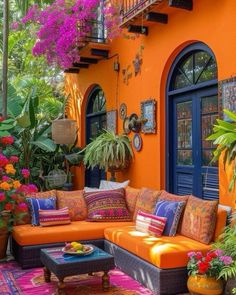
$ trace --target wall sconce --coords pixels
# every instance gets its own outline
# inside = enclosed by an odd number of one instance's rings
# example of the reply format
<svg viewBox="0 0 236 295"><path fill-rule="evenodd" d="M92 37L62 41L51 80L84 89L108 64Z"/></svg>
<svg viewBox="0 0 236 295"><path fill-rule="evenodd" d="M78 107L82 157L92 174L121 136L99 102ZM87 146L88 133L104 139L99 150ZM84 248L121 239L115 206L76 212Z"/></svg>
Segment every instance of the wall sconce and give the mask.
<svg viewBox="0 0 236 295"><path fill-rule="evenodd" d="M148 119L140 117L140 119L137 114L133 113L134 114L131 114L129 118L129 122L128 126L129 130L137 133L140 132L142 125L146 123L148 120Z"/></svg>

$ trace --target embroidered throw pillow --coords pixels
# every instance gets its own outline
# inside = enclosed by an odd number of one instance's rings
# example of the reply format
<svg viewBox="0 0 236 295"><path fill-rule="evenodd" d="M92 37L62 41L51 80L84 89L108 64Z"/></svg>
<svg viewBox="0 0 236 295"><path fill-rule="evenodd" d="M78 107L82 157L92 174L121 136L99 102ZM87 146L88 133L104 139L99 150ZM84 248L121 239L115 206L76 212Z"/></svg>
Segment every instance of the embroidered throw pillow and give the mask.
<svg viewBox="0 0 236 295"><path fill-rule="evenodd" d="M13 213L15 217L14 219L15 225L31 224L31 215L29 205L25 210L22 215L22 210L18 207L21 203L25 203L28 204L26 198L47 198L51 197L56 196L56 190L51 190L49 191L33 193L32 193L26 196L22 196L18 195L16 200L17 206L14 207Z"/></svg>
<svg viewBox="0 0 236 295"><path fill-rule="evenodd" d="M168 218L164 217L157 216L140 211L138 211L136 221L136 230L139 231L158 237L161 236L165 227L167 219Z"/></svg>
<svg viewBox="0 0 236 295"><path fill-rule="evenodd" d="M39 220L40 226L45 226L62 225L71 223L69 212L68 208L61 208L63 209L55 210L43 210L39 209Z"/></svg>
<svg viewBox="0 0 236 295"><path fill-rule="evenodd" d="M49 210L50 209L56 209L56 197L51 197L46 199L32 198L26 198L26 199L29 204L30 209L31 213L31 221L32 225L39 225L39 209Z"/></svg>
<svg viewBox="0 0 236 295"><path fill-rule="evenodd" d="M141 189L138 189L128 186L125 188L125 195L127 206L132 216L134 213L136 204L138 196L139 196Z"/></svg>
<svg viewBox="0 0 236 295"><path fill-rule="evenodd" d="M87 218L87 206L84 197L84 191L82 190L78 190L74 191L57 191L57 208L60 209L66 207L68 208L71 221L75 221L84 220Z"/></svg>
<svg viewBox="0 0 236 295"><path fill-rule="evenodd" d="M163 235L170 236L175 236L178 226L181 215L186 204L186 202L176 202L166 201L162 200L157 202L155 210L155 215L163 217L166 217L167 219L166 225L164 230Z"/></svg>
<svg viewBox="0 0 236 295"><path fill-rule="evenodd" d="M84 194L88 209L88 220L91 221L130 221L131 217L126 205L125 196L125 192L123 188L115 190L100 191L87 193Z"/></svg>
<svg viewBox="0 0 236 295"><path fill-rule="evenodd" d="M180 233L185 236L208 245L212 240L215 228L216 220L217 209L218 201L209 201L200 199L196 197L190 196L187 203L184 214Z"/></svg>
<svg viewBox="0 0 236 295"><path fill-rule="evenodd" d="M133 219L136 220L136 217L139 210L144 212L147 213L153 214L155 209L155 206L161 192L161 191L151 189L147 188L143 188L140 190L140 194L138 195L134 214Z"/></svg>
<svg viewBox="0 0 236 295"><path fill-rule="evenodd" d="M101 180L100 183L99 189L104 189L108 190L115 189L124 188L128 186L130 181L129 180L119 183L121 182L116 182L104 180Z"/></svg>

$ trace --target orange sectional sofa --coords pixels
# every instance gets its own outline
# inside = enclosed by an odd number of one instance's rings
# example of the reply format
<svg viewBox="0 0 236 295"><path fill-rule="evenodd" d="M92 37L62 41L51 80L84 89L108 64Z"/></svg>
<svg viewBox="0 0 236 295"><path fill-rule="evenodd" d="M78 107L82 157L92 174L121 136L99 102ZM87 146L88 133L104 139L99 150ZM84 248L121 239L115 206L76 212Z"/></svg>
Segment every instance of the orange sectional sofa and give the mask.
<svg viewBox="0 0 236 295"><path fill-rule="evenodd" d="M126 197L127 205L133 216L133 221L127 222L92 222L84 220L73 221L67 225L53 226L49 227L31 226L31 224L16 225L13 229L12 236L12 253L23 268L35 267L41 265L40 258L40 249L64 244L64 242L78 240L84 242L93 243L114 255L116 264L119 267L125 272L140 282L154 292L154 294L176 294L186 292L187 271L186 267L188 259L187 254L190 251L198 251L207 252L211 247L211 245L207 245L178 233L176 236L167 236L155 237L145 233L136 230L135 223L135 218L139 208L147 212L153 211L156 202L162 193L157 191L146 189L134 189L128 186L126 189ZM215 240L222 231L226 223L227 213L227 209L218 207L215 232L213 240ZM54 195L58 195L58 192L53 191ZM65 195L70 193L63 192ZM74 196L77 194L72 192Z"/></svg>

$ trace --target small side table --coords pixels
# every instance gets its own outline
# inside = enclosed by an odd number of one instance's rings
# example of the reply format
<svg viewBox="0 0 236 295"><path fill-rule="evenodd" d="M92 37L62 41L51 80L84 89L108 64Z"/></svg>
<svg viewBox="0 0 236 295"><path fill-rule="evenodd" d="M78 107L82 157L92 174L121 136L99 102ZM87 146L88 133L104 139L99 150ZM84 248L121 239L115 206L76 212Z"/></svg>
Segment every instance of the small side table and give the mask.
<svg viewBox="0 0 236 295"><path fill-rule="evenodd" d="M108 271L115 267L114 261L114 257L106 252L95 246L90 245L94 247L94 251L90 255L84 256L65 254L62 252L62 248L50 248L42 249L40 255L40 259L44 266L44 276L45 282L50 282L51 272L55 274L59 280L58 285L58 294L65 294L65 288L64 277L71 276L81 274L91 273L96 272L103 271L102 282L103 290L108 292L110 284L109 281L109 276Z"/></svg>

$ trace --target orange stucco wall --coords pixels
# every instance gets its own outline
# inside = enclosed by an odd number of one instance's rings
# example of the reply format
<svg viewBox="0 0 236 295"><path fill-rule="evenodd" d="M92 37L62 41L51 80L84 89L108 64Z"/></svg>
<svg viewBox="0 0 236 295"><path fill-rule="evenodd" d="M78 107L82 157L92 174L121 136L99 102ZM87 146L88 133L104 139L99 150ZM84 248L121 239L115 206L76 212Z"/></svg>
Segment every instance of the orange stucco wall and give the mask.
<svg viewBox="0 0 236 295"><path fill-rule="evenodd" d="M123 173L119 173L119 180L131 179L131 186L138 187L144 186L155 188L165 188L165 90L167 77L171 64L180 51L187 45L197 41L203 42L214 52L218 67L218 79L221 80L236 75L236 60L235 56L236 50L236 0L219 1L211 0L193 0L194 9L190 11L172 8L168 8L169 21L167 25L159 24L151 24L148 36L137 36L123 31L120 38L112 41L110 55L115 57L101 61L96 65L90 65L88 69L81 69L79 74L66 74L67 90L73 94L74 104L74 113L78 121L79 129L79 145L84 146L86 128L84 115L89 91L94 84L99 84L105 93L107 102L107 110L118 109L121 103L126 103L128 114L135 113L140 114L140 102L147 99L152 98L157 99L157 133L152 135L141 134L143 141L143 149L139 152L134 151L135 155L134 161L129 169ZM227 190L228 181L220 165L220 203L233 205L233 201L236 197L236 192L229 194ZM133 61L142 46L142 59L141 74L134 75ZM81 167L77 177L77 186L83 187L83 170ZM119 59L121 69L119 73L113 71L113 63ZM132 75L126 84L122 72L126 68ZM122 133L122 121L118 118L118 131ZM134 132L129 137L133 138Z"/></svg>

